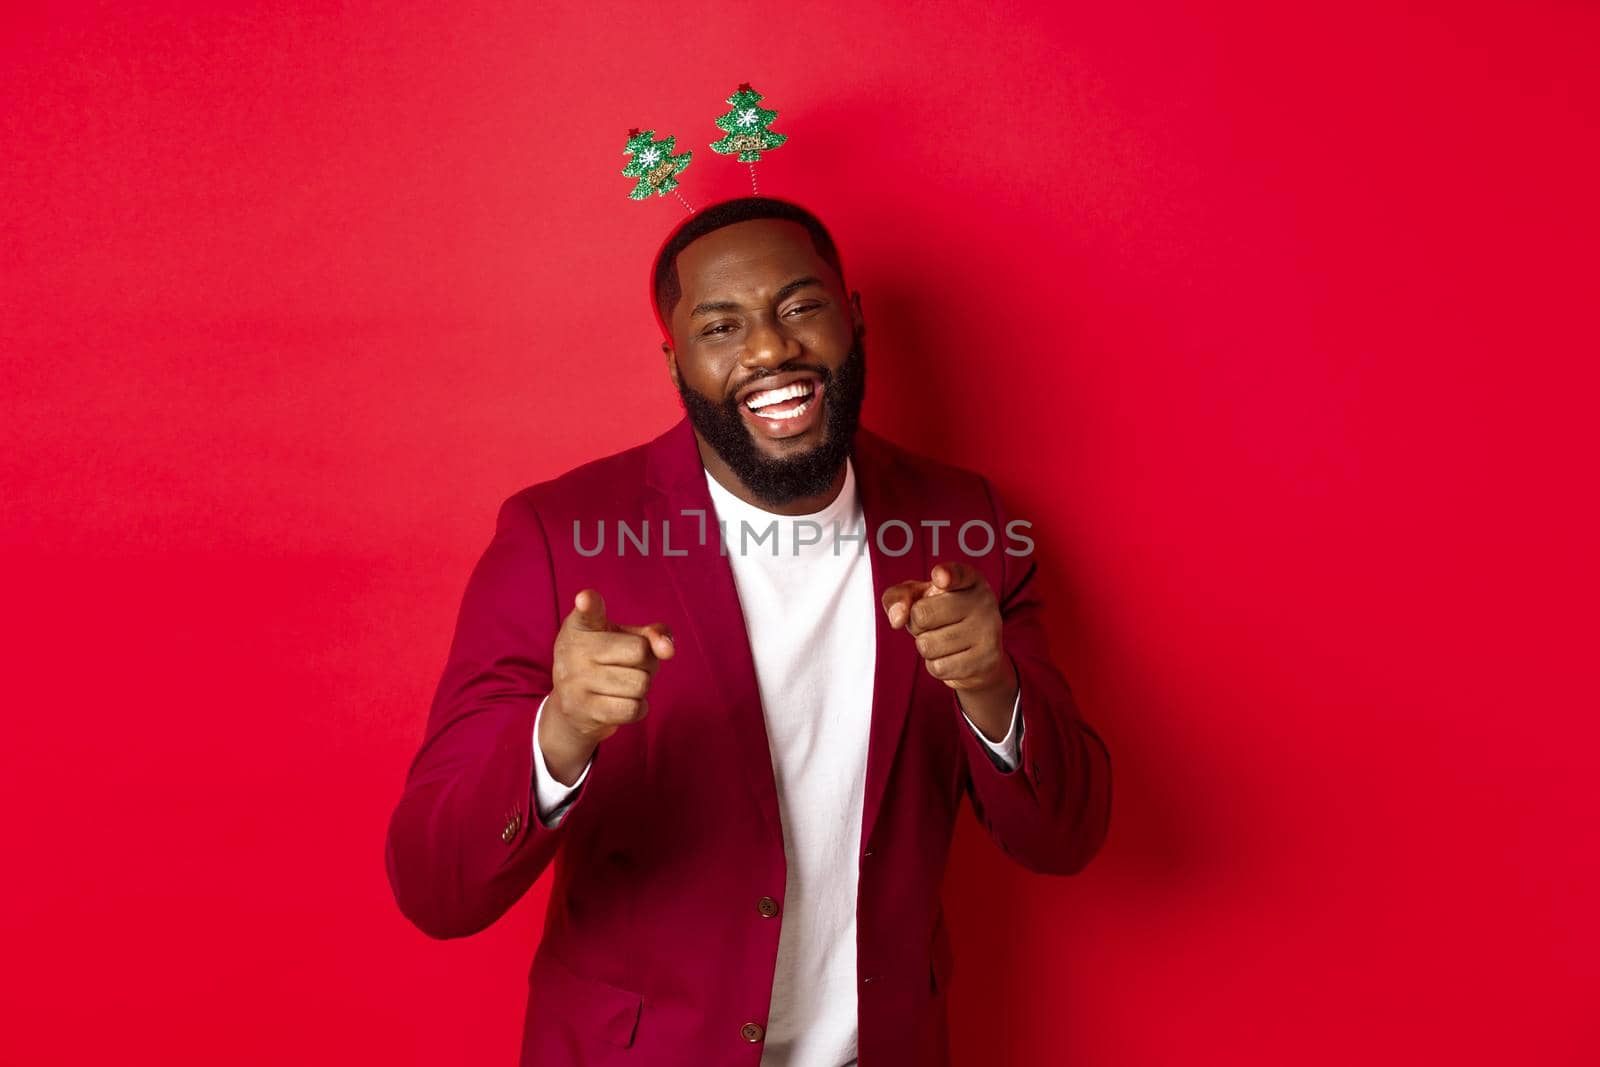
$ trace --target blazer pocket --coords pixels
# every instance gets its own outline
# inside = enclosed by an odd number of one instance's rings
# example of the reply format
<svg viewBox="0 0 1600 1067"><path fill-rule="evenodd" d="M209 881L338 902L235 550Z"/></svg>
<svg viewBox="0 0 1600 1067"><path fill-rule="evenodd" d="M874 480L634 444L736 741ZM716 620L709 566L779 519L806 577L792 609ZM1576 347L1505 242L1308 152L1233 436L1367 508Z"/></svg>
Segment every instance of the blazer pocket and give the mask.
<svg viewBox="0 0 1600 1067"><path fill-rule="evenodd" d="M533 973L533 1010L544 1017L545 1022L569 1025L582 1033L597 1036L616 1047L627 1048L633 1044L642 1007L642 994L579 973L549 951L538 953Z"/></svg>

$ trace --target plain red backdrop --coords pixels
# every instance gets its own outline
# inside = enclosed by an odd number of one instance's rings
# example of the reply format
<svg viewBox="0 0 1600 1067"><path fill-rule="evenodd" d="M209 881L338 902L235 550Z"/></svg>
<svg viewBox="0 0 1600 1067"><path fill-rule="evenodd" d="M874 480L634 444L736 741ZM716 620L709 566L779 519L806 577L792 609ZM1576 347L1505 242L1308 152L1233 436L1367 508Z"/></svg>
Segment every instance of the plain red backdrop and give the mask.
<svg viewBox="0 0 1600 1067"><path fill-rule="evenodd" d="M964 815L945 892L957 953L952 1015L958 1061L971 1064L1594 1063L1597 954L1594 487L1597 9L1581 4L1362 6L680 4L443 8L420 4L107 6L8 15L0 83L0 476L6 628L0 786L7 852L0 891L4 1063L511 1064L547 881L484 935L434 943L402 920L383 877L383 829L420 734L464 583L506 494L646 438L678 417L642 288L648 258L679 206L627 201L620 148L629 125L675 132L696 154L684 192L701 203L745 189L744 168L706 150L725 96L743 79L765 92L791 142L761 164L763 189L811 204L834 226L869 319L869 424L910 447L987 471L1037 526L1058 657L1114 755L1117 798L1108 848L1082 877L1054 880L1014 868Z"/></svg>

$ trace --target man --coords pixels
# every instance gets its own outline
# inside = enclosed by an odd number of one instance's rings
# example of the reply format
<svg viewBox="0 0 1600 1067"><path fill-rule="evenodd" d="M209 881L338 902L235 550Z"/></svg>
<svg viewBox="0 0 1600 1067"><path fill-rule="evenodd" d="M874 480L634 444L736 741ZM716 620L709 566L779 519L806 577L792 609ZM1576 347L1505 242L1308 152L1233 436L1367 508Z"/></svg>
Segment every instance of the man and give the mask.
<svg viewBox="0 0 1600 1067"><path fill-rule="evenodd" d="M469 580L448 660L387 838L387 869L401 911L432 937L464 937L490 925L555 861L553 893L530 975L522 1064L739 1064L798 1067L948 1063L945 997L952 961L939 892L962 793L999 847L1032 871L1073 874L1099 850L1109 821L1110 760L1048 657L1030 541L979 475L913 455L857 425L865 379L861 295L846 289L837 248L815 216L785 201L746 197L691 215L662 247L652 278L668 370L688 417L655 439L514 494L501 506L495 535Z"/></svg>

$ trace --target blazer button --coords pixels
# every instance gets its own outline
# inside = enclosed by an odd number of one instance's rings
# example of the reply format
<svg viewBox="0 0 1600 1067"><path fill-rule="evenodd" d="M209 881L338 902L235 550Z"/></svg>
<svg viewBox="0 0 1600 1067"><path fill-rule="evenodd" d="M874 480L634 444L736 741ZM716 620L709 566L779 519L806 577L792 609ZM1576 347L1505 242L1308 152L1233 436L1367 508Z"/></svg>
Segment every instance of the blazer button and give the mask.
<svg viewBox="0 0 1600 1067"><path fill-rule="evenodd" d="M769 918L775 917L779 912L779 904L775 899L769 896L763 896L758 902L757 908L760 915Z"/></svg>
<svg viewBox="0 0 1600 1067"><path fill-rule="evenodd" d="M752 1044L760 1042L764 1037L765 1032L763 1026L757 1023L752 1022L748 1022L741 1027L740 1033L743 1039Z"/></svg>
<svg viewBox="0 0 1600 1067"><path fill-rule="evenodd" d="M503 829L501 835L503 841L508 844L512 842L515 838L521 825L520 814L513 812L509 818L507 823Z"/></svg>

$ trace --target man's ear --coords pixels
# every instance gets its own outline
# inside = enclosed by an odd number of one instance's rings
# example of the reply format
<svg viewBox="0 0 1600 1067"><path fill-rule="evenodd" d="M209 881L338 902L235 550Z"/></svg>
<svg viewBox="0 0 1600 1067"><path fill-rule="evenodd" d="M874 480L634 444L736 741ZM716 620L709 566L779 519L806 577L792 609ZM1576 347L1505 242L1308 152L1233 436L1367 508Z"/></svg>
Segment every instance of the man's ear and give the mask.
<svg viewBox="0 0 1600 1067"><path fill-rule="evenodd" d="M859 290L851 290L850 300L855 329L864 336L865 330L865 323L861 303L861 296Z"/></svg>
<svg viewBox="0 0 1600 1067"><path fill-rule="evenodd" d="M661 346L670 378L675 389L680 387L679 373L676 361L675 352L669 344L663 342Z"/></svg>

